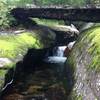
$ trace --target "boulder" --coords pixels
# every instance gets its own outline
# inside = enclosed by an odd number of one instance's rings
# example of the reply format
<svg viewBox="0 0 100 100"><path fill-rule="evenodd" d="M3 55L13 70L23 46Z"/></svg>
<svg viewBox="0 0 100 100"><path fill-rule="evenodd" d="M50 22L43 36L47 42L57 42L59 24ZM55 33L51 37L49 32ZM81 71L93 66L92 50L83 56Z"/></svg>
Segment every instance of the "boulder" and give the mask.
<svg viewBox="0 0 100 100"><path fill-rule="evenodd" d="M65 34L65 36L70 36L79 35L79 32L77 28L72 24L70 26L64 25L55 25L50 27L53 31L58 32L62 32L60 33Z"/></svg>
<svg viewBox="0 0 100 100"><path fill-rule="evenodd" d="M48 48L55 44L56 35L54 31L52 31L49 27L42 25L37 25L35 26L34 26L32 30L36 35L38 38L38 42L39 40L42 45L43 43L43 47L39 49L46 48Z"/></svg>
<svg viewBox="0 0 100 100"><path fill-rule="evenodd" d="M4 34L0 35L0 45L1 43L0 48L0 90L3 86L3 85L10 81L14 72L12 72L12 75L9 71L12 67L13 69L13 65L17 63L18 61L22 61L28 50L28 49L33 48L38 49L42 49L51 47L55 41L55 37L56 37L55 33L48 28L44 26L41 26L37 25L31 30L25 29L21 31L17 30L13 32L8 34ZM5 76L6 74L6 78ZM8 80L7 78L8 76Z"/></svg>
<svg viewBox="0 0 100 100"><path fill-rule="evenodd" d="M7 65L8 64L12 63L12 61L10 59L6 58L0 58L0 68L2 68L2 67Z"/></svg>
<svg viewBox="0 0 100 100"><path fill-rule="evenodd" d="M74 69L74 76L75 82L74 87L69 96L69 100L100 100L100 27L98 26L94 27L92 27L82 32L78 39L78 40L74 46L73 49L70 54L66 63L66 67L68 67L72 68L73 71Z"/></svg>

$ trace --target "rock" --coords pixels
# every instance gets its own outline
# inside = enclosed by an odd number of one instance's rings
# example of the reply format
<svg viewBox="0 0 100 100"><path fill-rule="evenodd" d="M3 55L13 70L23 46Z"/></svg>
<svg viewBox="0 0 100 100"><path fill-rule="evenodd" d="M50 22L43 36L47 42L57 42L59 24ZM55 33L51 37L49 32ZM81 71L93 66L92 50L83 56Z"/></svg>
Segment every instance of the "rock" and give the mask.
<svg viewBox="0 0 100 100"><path fill-rule="evenodd" d="M72 41L74 42L70 42L67 46L69 49L70 51L72 49L76 41Z"/></svg>
<svg viewBox="0 0 100 100"><path fill-rule="evenodd" d="M68 57L70 55L70 51L71 52L76 41L71 42L69 43L64 51L64 56Z"/></svg>
<svg viewBox="0 0 100 100"><path fill-rule="evenodd" d="M18 30L13 32L15 33L13 34L20 34L26 31L24 30Z"/></svg>
<svg viewBox="0 0 100 100"><path fill-rule="evenodd" d="M42 25L36 25L38 26L34 26L33 30L36 35L37 35L39 40L41 43L42 45L43 43L43 48L47 48L50 47L55 44L56 36L55 32L50 29L49 27Z"/></svg>
<svg viewBox="0 0 100 100"><path fill-rule="evenodd" d="M78 35L79 35L79 32L76 27L72 24L71 25L71 26L62 25L58 25L52 26L50 28L55 31L62 32L62 34L65 34L70 36L74 36L75 34Z"/></svg>
<svg viewBox="0 0 100 100"><path fill-rule="evenodd" d="M92 22L88 23L85 23L80 30L83 31L90 28L96 24L94 23L90 23Z"/></svg>
<svg viewBox="0 0 100 100"><path fill-rule="evenodd" d="M56 35L55 34L54 32L45 26L37 25L31 30L31 31L27 29L26 31L26 29L22 30L19 30L13 31L12 35L10 32L9 35L6 31L6 33L2 32L2 34L0 34L1 41L0 42L2 44L4 43L5 45L0 46L0 50L5 52L1 53L3 52L0 52L0 56L2 56L5 58L0 58L0 90L3 85L4 85L6 80L5 79L5 74L7 74L8 70L10 70L11 67L14 67L12 66L9 67L9 64L12 64L13 66L13 62L15 64L16 62L21 61L24 57L24 56L29 48L42 49L47 48L52 46L53 43L54 45ZM41 59L38 57L43 56L44 56L43 54L39 56L36 58L41 60L42 58ZM23 67L21 66L19 67L22 67L17 70L19 70ZM33 63L33 62L28 60L29 62ZM5 50L6 47L10 47L8 48ZM35 55L32 56L34 56L33 58L34 60ZM12 75L8 75L9 77ZM41 53L39 52L40 53L36 55L38 55Z"/></svg>
<svg viewBox="0 0 100 100"><path fill-rule="evenodd" d="M73 73L75 73L74 77L76 80L74 87L71 94L70 93L69 100L79 100L77 99L86 100L99 100L100 98L100 33L99 35L100 31L100 27L98 26L95 27L91 27L90 29L86 30L82 33L81 34L73 49L68 58L67 64L66 65L71 67L75 72Z"/></svg>
<svg viewBox="0 0 100 100"><path fill-rule="evenodd" d="M0 58L0 68L3 68L5 65L13 63L12 62L10 59L6 58Z"/></svg>

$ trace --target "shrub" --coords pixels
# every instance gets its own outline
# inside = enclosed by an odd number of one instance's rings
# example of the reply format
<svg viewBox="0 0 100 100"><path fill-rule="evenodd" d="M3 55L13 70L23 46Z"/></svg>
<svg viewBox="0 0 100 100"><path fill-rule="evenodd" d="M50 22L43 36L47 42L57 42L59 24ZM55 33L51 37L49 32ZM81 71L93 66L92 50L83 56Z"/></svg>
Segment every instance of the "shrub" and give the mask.
<svg viewBox="0 0 100 100"><path fill-rule="evenodd" d="M1 0L0 1L0 29L9 28L12 22L13 20L14 22L14 19L10 14L11 7L10 9L7 4L7 3Z"/></svg>

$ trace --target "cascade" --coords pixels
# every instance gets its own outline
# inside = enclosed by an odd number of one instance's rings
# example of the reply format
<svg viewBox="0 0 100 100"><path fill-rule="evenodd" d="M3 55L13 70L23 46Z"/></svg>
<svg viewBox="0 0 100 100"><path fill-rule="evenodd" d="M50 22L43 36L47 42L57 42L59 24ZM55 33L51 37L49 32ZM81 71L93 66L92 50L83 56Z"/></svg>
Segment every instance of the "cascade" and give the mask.
<svg viewBox="0 0 100 100"><path fill-rule="evenodd" d="M65 57L64 56L64 52L67 46L60 46L58 47L54 47L52 51L52 53L53 51L52 56L49 56L44 59L45 62L54 63L64 63L65 62L67 58Z"/></svg>

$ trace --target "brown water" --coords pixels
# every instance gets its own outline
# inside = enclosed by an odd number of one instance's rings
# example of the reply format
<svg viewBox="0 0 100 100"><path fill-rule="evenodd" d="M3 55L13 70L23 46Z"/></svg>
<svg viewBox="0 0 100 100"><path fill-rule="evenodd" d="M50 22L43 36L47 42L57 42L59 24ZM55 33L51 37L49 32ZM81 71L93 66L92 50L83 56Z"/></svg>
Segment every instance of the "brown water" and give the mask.
<svg viewBox="0 0 100 100"><path fill-rule="evenodd" d="M64 86L65 85L67 80L65 75L63 74L65 74L64 69L64 64L60 65L56 64L44 64L40 66L44 67L42 68L44 69L39 69L37 70L26 74L24 73L19 79L15 80L11 86L7 87L6 91L3 96L2 99L3 100L66 100L67 96L66 89Z"/></svg>
<svg viewBox="0 0 100 100"><path fill-rule="evenodd" d="M36 50L33 50L32 48L31 52L28 52L23 61L16 64L16 69L13 80L12 84L8 85L7 87L2 93L0 100L67 100L67 98L71 91L73 87L74 83L73 72L71 68L71 67L66 66L65 61L66 61L65 57L60 56L54 57L56 56L51 56L46 58L47 60L42 61L38 61L41 54L41 52ZM62 50L58 50L62 56L61 52L62 54L64 50L60 49ZM44 56L43 53L42 55ZM36 52L33 52L34 51Z"/></svg>

